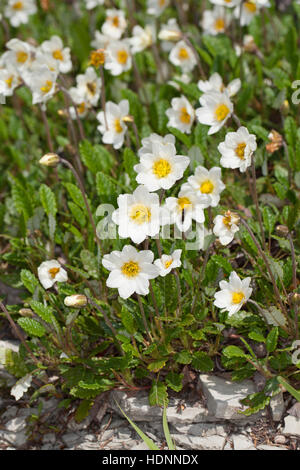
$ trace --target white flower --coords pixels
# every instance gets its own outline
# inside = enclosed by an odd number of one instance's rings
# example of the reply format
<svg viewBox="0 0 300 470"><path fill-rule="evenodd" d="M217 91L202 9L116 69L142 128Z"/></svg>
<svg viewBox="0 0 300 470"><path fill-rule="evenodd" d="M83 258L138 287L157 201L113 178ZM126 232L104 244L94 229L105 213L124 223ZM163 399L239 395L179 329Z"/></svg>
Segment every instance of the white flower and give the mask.
<svg viewBox="0 0 300 470"><path fill-rule="evenodd" d="M147 25L143 29L140 25L135 25L132 32L132 37L128 39L128 41L130 45L132 54L134 54L142 51L152 45L155 39L155 34L154 27L151 25Z"/></svg>
<svg viewBox="0 0 300 470"><path fill-rule="evenodd" d="M32 62L33 54L35 49L27 43L16 38L14 38L6 43L6 46L9 50L4 53L2 57L4 63L11 66L15 67L20 73L27 69L31 66Z"/></svg>
<svg viewBox="0 0 300 470"><path fill-rule="evenodd" d="M221 6L217 6L212 10L205 10L203 14L203 19L202 17L201 25L204 31L204 33L212 35L217 35L221 33L224 33L229 24L231 18L229 12L225 10L225 8Z"/></svg>
<svg viewBox="0 0 300 470"><path fill-rule="evenodd" d="M46 261L42 263L38 268L38 277L42 285L45 289L49 289L57 282L67 282L68 278L67 272L63 269L60 263L56 260L49 260L51 261Z"/></svg>
<svg viewBox="0 0 300 470"><path fill-rule="evenodd" d="M149 137L144 138L142 141L142 147L139 149L138 154L140 158L143 154L153 153L155 143L159 143L165 145L171 144L175 146L175 139L174 135L170 134L168 134L164 137L160 136L156 133L152 133Z"/></svg>
<svg viewBox="0 0 300 470"><path fill-rule="evenodd" d="M169 55L169 59L172 64L180 67L185 72L189 72L193 70L197 63L195 55L191 48L184 42L186 41L181 40L173 47Z"/></svg>
<svg viewBox="0 0 300 470"><path fill-rule="evenodd" d="M241 3L241 0L210 0L210 2L216 5L219 5L225 7L230 7L228 8L234 7Z"/></svg>
<svg viewBox="0 0 300 470"><path fill-rule="evenodd" d="M185 73L180 75L176 74L172 77L174 80L171 80L167 82L170 85L176 89L176 90L181 91L181 87L180 84L174 81L176 79L183 83L187 84L191 82L191 77L189 74L185 74Z"/></svg>
<svg viewBox="0 0 300 470"><path fill-rule="evenodd" d="M120 297L126 299L131 296L135 292L140 295L147 295L149 292L149 279L155 279L159 274L158 268L153 263L154 255L152 251L148 250L144 250L139 252L133 247L129 245L124 246L122 251L114 251L109 254L103 256L102 264L107 270L111 271L105 285L111 288L118 288Z"/></svg>
<svg viewBox="0 0 300 470"><path fill-rule="evenodd" d="M192 226L192 219L199 223L203 223L205 219L203 208L208 206L210 202L210 198L208 196L204 195L201 202L196 193L189 184L183 184L177 198L175 197L168 197L165 201L164 209L167 209L168 212L163 211L163 225L175 223L180 231L185 232Z"/></svg>
<svg viewBox="0 0 300 470"><path fill-rule="evenodd" d="M76 77L77 86L78 90L86 99L90 104L94 106L97 105L100 96L101 90L101 79L97 75L93 67L88 67L83 75L81 74Z"/></svg>
<svg viewBox="0 0 300 470"><path fill-rule="evenodd" d="M23 377L19 379L11 389L10 394L14 396L17 402L25 393L26 393L31 385L32 379L32 374L28 373Z"/></svg>
<svg viewBox="0 0 300 470"><path fill-rule="evenodd" d="M14 89L21 83L21 80L19 74L14 67L10 66L6 66L8 67L1 69L0 67L0 94L4 95L5 96L12 96L13 94Z"/></svg>
<svg viewBox="0 0 300 470"><path fill-rule="evenodd" d="M210 206L215 207L218 205L220 198L220 193L224 190L225 186L221 179L221 168L217 167L214 167L208 170L202 166L198 166L195 171L195 174L188 178L188 184L195 192L199 200L200 205L205 203L202 195L209 196L208 201L211 201L204 206L206 207ZM184 184L184 190L186 187Z"/></svg>
<svg viewBox="0 0 300 470"><path fill-rule="evenodd" d="M101 30L104 35L109 37L113 39L120 39L122 35L126 28L127 24L124 11L123 10L109 9L106 12L106 19L102 26Z"/></svg>
<svg viewBox="0 0 300 470"><path fill-rule="evenodd" d="M242 27L243 26L249 25L255 15L258 14L259 10L263 7L269 7L270 5L269 1L267 0L249 0L242 3L242 8L240 13L240 5L237 6L234 11L234 14L237 19L240 19L240 23Z"/></svg>
<svg viewBox="0 0 300 470"><path fill-rule="evenodd" d="M157 142L153 144L151 152L142 154L140 158L140 163L134 166L134 169L138 174L136 178L137 182L146 186L149 191L155 191L161 188L166 189L170 189L178 179L182 178L184 172L190 162L190 158L180 155L176 155L176 150L175 145L171 143L167 144Z"/></svg>
<svg viewBox="0 0 300 470"><path fill-rule="evenodd" d="M225 141L220 143L218 146L218 149L222 156L220 160L220 164L225 168L229 168L234 169L239 168L240 172L245 172L247 168L251 165L251 160L253 153L257 148L256 137L254 134L249 134L248 130L244 127L240 127L237 132L230 132L226 134Z"/></svg>
<svg viewBox="0 0 300 470"><path fill-rule="evenodd" d="M71 106L69 109L71 118L76 121L78 113L78 118L84 118L87 114L90 107L90 105L84 94L79 90L75 87L72 87L69 91L70 96L73 102L76 106L76 110L74 106ZM77 115L76 112L77 109Z"/></svg>
<svg viewBox="0 0 300 470"><path fill-rule="evenodd" d="M181 261L180 259L182 251L181 249L177 249L170 255L163 254L160 258L154 261L154 265L159 269L159 275L163 277L170 273L172 269L176 268L181 266Z"/></svg>
<svg viewBox="0 0 300 470"><path fill-rule="evenodd" d="M219 215L214 218L214 224L213 233L219 238L221 245L227 245L233 240L235 232L239 231L238 222L239 224L239 219L238 215L228 210L224 215Z"/></svg>
<svg viewBox="0 0 300 470"><path fill-rule="evenodd" d="M145 240L147 236L154 237L159 233L160 225L160 213L159 198L156 193L150 193L145 186L138 186L132 194L123 194L118 197L118 209L112 213L112 219L119 227L119 234L121 238L125 238L129 237L135 243L140 243Z"/></svg>
<svg viewBox="0 0 300 470"><path fill-rule="evenodd" d="M229 96L230 97L235 95L239 90L241 86L241 81L239 78L232 81L227 85L227 87L224 86L223 81L221 77L218 73L213 73L209 79L210 80L204 81L200 80L197 85L200 90L205 93L213 91L223 93L225 90Z"/></svg>
<svg viewBox="0 0 300 470"><path fill-rule="evenodd" d="M105 50L110 42L111 42L111 38L102 34L98 31L95 31L95 35L93 40L91 41L91 45L95 50L99 49L103 49Z"/></svg>
<svg viewBox="0 0 300 470"><path fill-rule="evenodd" d="M70 54L70 48L68 47L64 48L61 38L58 36L53 36L48 40L44 41L41 45L40 48L43 53L48 54L57 62L59 72L66 73L70 71L72 67L72 64Z"/></svg>
<svg viewBox="0 0 300 470"><path fill-rule="evenodd" d="M171 0L147 0L147 13L151 15L158 16L162 15L161 14L168 5L169 5L170 1Z"/></svg>
<svg viewBox="0 0 300 470"><path fill-rule="evenodd" d="M30 69L25 71L25 75L24 76L24 72L22 76L26 82L28 74L32 73L35 69L40 67L41 66L45 65L52 71L59 73L59 65L58 61L54 59L54 58L51 54L47 54L42 51L41 49L37 49L35 56Z"/></svg>
<svg viewBox="0 0 300 470"><path fill-rule="evenodd" d="M195 112L192 106L187 99L183 95L179 98L173 98L171 102L172 107L167 110L166 114L169 119L167 126L169 127L173 127L179 130L184 133L191 134L191 128L193 124L195 117Z"/></svg>
<svg viewBox="0 0 300 470"><path fill-rule="evenodd" d="M33 96L32 101L33 104L41 103L44 104L54 95L56 88L57 71L52 71L45 65L34 68L30 74L27 75L25 79L27 84L30 88Z"/></svg>
<svg viewBox="0 0 300 470"><path fill-rule="evenodd" d="M8 3L4 11L4 16L8 18L10 22L13 27L17 27L21 24L28 24L29 16L36 13L37 9L36 5L35 0L8 0Z"/></svg>
<svg viewBox="0 0 300 470"><path fill-rule="evenodd" d="M211 91L202 95L199 100L202 107L196 109L196 115L200 123L211 126L207 134L210 135L218 132L232 114L233 112L233 105L229 98L227 92L222 93Z"/></svg>
<svg viewBox="0 0 300 470"><path fill-rule="evenodd" d="M102 139L103 143L108 144L112 144L115 149L119 149L123 145L124 141L124 137L127 127L123 119L124 117L128 116L129 110L129 104L128 100L122 100L118 105L110 101L106 103L105 111L98 112L97 118L100 124L97 128L102 134Z"/></svg>
<svg viewBox="0 0 300 470"><path fill-rule="evenodd" d="M122 41L111 41L106 50L106 58L104 66L106 70L109 70L112 75L115 76L119 75L124 72L129 70L132 65L132 59L128 43L128 42L124 40Z"/></svg>
<svg viewBox="0 0 300 470"><path fill-rule="evenodd" d="M215 293L214 298L215 298L214 305L217 307L222 309L222 311L228 311L229 315L230 316L238 312L251 296L252 290L253 289L249 287L251 280L250 276L242 280L239 277L236 272L232 271L229 277L229 282L223 280L218 284L221 290Z"/></svg>
<svg viewBox="0 0 300 470"><path fill-rule="evenodd" d="M89 10L94 8L99 5L103 5L105 0L85 0L86 6L87 9Z"/></svg>
<svg viewBox="0 0 300 470"><path fill-rule="evenodd" d="M162 44L162 48L165 52L169 52L172 48L173 46L173 42L175 42L179 41L182 37L182 33L175 18L170 18L172 19L169 19L167 24L162 25L162 26L158 35L158 38L162 41L164 42Z"/></svg>

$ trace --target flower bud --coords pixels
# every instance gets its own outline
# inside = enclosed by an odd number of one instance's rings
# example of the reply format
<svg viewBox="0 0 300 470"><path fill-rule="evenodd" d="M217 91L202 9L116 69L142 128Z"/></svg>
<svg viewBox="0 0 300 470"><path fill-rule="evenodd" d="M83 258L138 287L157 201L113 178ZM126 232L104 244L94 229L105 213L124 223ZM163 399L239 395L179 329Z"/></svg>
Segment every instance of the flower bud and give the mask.
<svg viewBox="0 0 300 470"><path fill-rule="evenodd" d="M19 314L24 317L33 317L34 315L33 311L31 309L27 308L22 308L19 310Z"/></svg>
<svg viewBox="0 0 300 470"><path fill-rule="evenodd" d="M79 295L75 295L67 296L64 300L64 302L65 306L70 307L78 308L85 307L87 304L87 297L84 295L77 294Z"/></svg>
<svg viewBox="0 0 300 470"><path fill-rule="evenodd" d="M267 145L266 143L266 148L267 152L272 153L273 153L280 148L283 144L283 139L282 137L277 131L273 130L269 133L268 137L270 141Z"/></svg>
<svg viewBox="0 0 300 470"><path fill-rule="evenodd" d="M49 154L45 154L39 161L40 164L46 166L51 167L55 167L59 164L60 160L60 158L57 154L53 153L47 153Z"/></svg>
<svg viewBox="0 0 300 470"><path fill-rule="evenodd" d="M178 41L182 38L182 34L181 31L173 30L174 29L169 29L165 28L167 29L162 29L159 33L158 38L161 40L174 42Z"/></svg>
<svg viewBox="0 0 300 470"><path fill-rule="evenodd" d="M290 298L293 303L299 305L300 303L300 294L296 292L296 293L291 294L291 297Z"/></svg>
<svg viewBox="0 0 300 470"><path fill-rule="evenodd" d="M284 225L278 225L276 228L276 233L280 236L282 237L286 237L288 235L289 231L288 227Z"/></svg>
<svg viewBox="0 0 300 470"><path fill-rule="evenodd" d="M127 115L128 116L124 116L122 119L123 122L134 122L134 120L133 116Z"/></svg>

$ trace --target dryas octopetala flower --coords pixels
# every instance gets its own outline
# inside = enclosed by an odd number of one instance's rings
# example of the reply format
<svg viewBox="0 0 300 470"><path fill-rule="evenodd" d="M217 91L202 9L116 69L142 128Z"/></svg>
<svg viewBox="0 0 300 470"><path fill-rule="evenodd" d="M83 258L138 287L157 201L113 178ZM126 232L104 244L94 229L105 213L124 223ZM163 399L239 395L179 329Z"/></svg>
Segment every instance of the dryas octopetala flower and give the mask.
<svg viewBox="0 0 300 470"><path fill-rule="evenodd" d="M106 58L104 66L105 69L110 71L113 76L117 76L130 69L132 65L132 58L130 50L127 39L122 41L111 41L106 50Z"/></svg>
<svg viewBox="0 0 300 470"><path fill-rule="evenodd" d="M19 74L16 69L12 66L7 65L5 68L0 68L0 94L4 96L4 97L8 96L12 96L14 91L16 87L20 85L21 81Z"/></svg>
<svg viewBox="0 0 300 470"><path fill-rule="evenodd" d="M214 167L209 170L202 166L198 166L195 170L195 174L189 177L187 184L183 185L184 189L188 187L188 184L193 190L199 199L199 203L206 207L210 206L215 207L218 205L220 198L220 193L224 190L225 186L221 179L221 168L217 167ZM206 205L203 196L208 196Z"/></svg>
<svg viewBox="0 0 300 470"><path fill-rule="evenodd" d="M234 169L239 168L240 172L245 172L247 168L251 165L251 161L253 153L257 149L256 136L253 134L249 134L248 129L242 126L238 130L237 132L230 132L226 134L225 141L220 143L218 146L218 149L222 156L220 160L220 164L225 168L229 168Z"/></svg>
<svg viewBox="0 0 300 470"><path fill-rule="evenodd" d="M164 145L172 144L175 148L175 139L174 135L170 134L165 135L167 136L162 137L155 133L151 133L148 137L142 139L142 147L139 149L138 154L140 158L143 155L148 153L153 154L154 145L157 143L160 143Z"/></svg>
<svg viewBox="0 0 300 470"><path fill-rule="evenodd" d="M184 133L191 134L191 128L193 124L195 117L195 113L194 109L188 100L183 96L179 98L173 98L171 102L172 107L167 110L166 114L169 119L167 126L169 127L173 127L179 130Z"/></svg>
<svg viewBox="0 0 300 470"><path fill-rule="evenodd" d="M31 66L32 62L33 55L35 51L34 47L27 43L16 38L13 38L6 43L7 51L2 55L2 59L4 63L8 66L16 68L20 73L27 69Z"/></svg>
<svg viewBox="0 0 300 470"><path fill-rule="evenodd" d="M69 108L71 119L76 120L77 116L81 119L85 117L87 114L90 108L90 104L86 97L86 95L76 87L72 87L69 91L69 95L74 105Z"/></svg>
<svg viewBox="0 0 300 470"><path fill-rule="evenodd" d="M49 68L45 65L34 67L34 68L26 77L26 82L32 92L32 103L35 104L39 103L44 104L53 96L56 90L56 86L57 72L49 70Z"/></svg>
<svg viewBox="0 0 300 470"><path fill-rule="evenodd" d="M88 103L93 106L97 105L98 101L100 97L101 89L101 79L97 75L93 67L88 67L84 74L77 75L76 80L77 84L77 88L80 94L85 97Z"/></svg>
<svg viewBox="0 0 300 470"><path fill-rule="evenodd" d="M55 35L50 38L50 40L46 40L41 44L40 49L44 54L49 56L56 61L58 71L62 73L66 73L70 71L72 67L72 64L70 54L70 47L63 47L63 43L60 37Z"/></svg>
<svg viewBox="0 0 300 470"><path fill-rule="evenodd" d="M106 19L102 26L101 30L104 35L109 37L112 39L120 39L126 28L127 24L124 11L122 10L110 9L106 9Z"/></svg>
<svg viewBox="0 0 300 470"><path fill-rule="evenodd" d="M169 59L172 64L181 68L183 72L189 72L193 70L197 63L195 55L192 49L188 46L184 40L180 40L171 50L169 55Z"/></svg>
<svg viewBox="0 0 300 470"><path fill-rule="evenodd" d="M204 34L217 35L221 33L224 33L229 24L231 17L230 13L222 6L216 6L213 10L204 10L203 17L201 23L200 23L203 29Z"/></svg>
<svg viewBox="0 0 300 470"><path fill-rule="evenodd" d="M68 278L67 272L62 267L60 263L56 260L49 260L51 261L46 261L42 263L38 268L38 277L40 282L45 289L49 289L57 282L67 282Z"/></svg>
<svg viewBox="0 0 300 470"><path fill-rule="evenodd" d="M142 154L140 158L140 163L134 166L134 169L138 174L136 178L137 182L146 186L149 191L156 191L161 188L166 190L171 188L178 179L182 178L185 170L189 164L190 160L188 157L180 155L176 155L176 150L175 145L171 143L167 144L156 142L152 145L151 152Z"/></svg>
<svg viewBox="0 0 300 470"><path fill-rule="evenodd" d="M239 231L239 226L238 226L240 218L237 214L233 213L229 210L223 215L219 215L214 218L214 225L213 232L219 239L221 244L225 246L229 244L233 240L235 232Z"/></svg>
<svg viewBox="0 0 300 470"><path fill-rule="evenodd" d="M237 6L239 3L240 5L241 0L210 0L210 2L216 5L221 5L219 6L227 7L231 8Z"/></svg>
<svg viewBox="0 0 300 470"><path fill-rule="evenodd" d="M214 298L215 298L214 303L215 306L222 309L222 311L228 311L229 315L230 316L238 312L251 296L252 290L253 289L249 287L251 280L250 276L242 280L239 277L236 272L232 271L229 277L229 282L224 280L220 281L219 286L221 290L215 293Z"/></svg>
<svg viewBox="0 0 300 470"><path fill-rule="evenodd" d="M159 201L159 196L155 193L150 193L145 186L142 185L137 187L132 194L120 194L117 200L118 204L118 209L113 212L112 217L113 222L118 225L118 231L121 238L125 238L129 237L135 243L142 243L148 236L153 237L159 233L160 227L160 215L161 213Z"/></svg>
<svg viewBox="0 0 300 470"><path fill-rule="evenodd" d="M149 250L145 250L138 252L133 246L125 245L122 251L114 251L109 254L103 256L102 263L105 268L111 271L106 282L107 287L118 288L120 297L127 299L134 293L141 295L147 295L149 292L149 279L155 279L159 274L158 268L153 263L154 256L153 252Z"/></svg>
<svg viewBox="0 0 300 470"><path fill-rule="evenodd" d="M249 24L252 20L254 16L258 14L260 9L264 7L269 7L270 5L269 1L267 0L248 0L242 2L241 6L239 5L235 8L234 12L235 18L240 19L240 22L241 26L245 26Z"/></svg>
<svg viewBox="0 0 300 470"><path fill-rule="evenodd" d="M153 15L157 17L161 15L161 14L164 10L170 3L170 0L147 0L147 13L151 15Z"/></svg>
<svg viewBox="0 0 300 470"><path fill-rule="evenodd" d="M197 83L199 89L204 93L214 91L222 93L226 91L229 97L233 96L240 90L241 82L240 78L232 80L226 88L221 77L216 71L210 76L209 80L205 81L201 80Z"/></svg>
<svg viewBox="0 0 300 470"><path fill-rule="evenodd" d="M197 118L201 124L209 125L208 135L218 132L232 114L233 112L233 105L229 98L227 92L220 93L215 91L212 91L205 93L200 97L200 101L201 107L195 110Z"/></svg>
<svg viewBox="0 0 300 470"><path fill-rule="evenodd" d="M177 249L170 255L163 254L160 258L154 261L154 265L158 268L160 276L164 277L171 272L171 270L177 267L181 267L181 259L180 261L182 251L181 249Z"/></svg>
<svg viewBox="0 0 300 470"><path fill-rule="evenodd" d="M153 25L146 25L143 29L140 25L135 25L132 31L132 37L128 39L129 44L131 48L131 53L134 54L142 51L149 47L154 43L155 39L155 31Z"/></svg>
<svg viewBox="0 0 300 470"><path fill-rule="evenodd" d="M36 13L37 9L35 0L8 0L7 5L4 10L4 16L9 19L10 22L13 27L17 27L21 24L26 24L29 20L29 16Z"/></svg>
<svg viewBox="0 0 300 470"><path fill-rule="evenodd" d="M128 100L122 100L118 105L110 101L106 103L105 110L98 113L97 118L100 124L97 128L102 135L102 139L103 143L108 144L112 144L115 149L119 149L123 145L124 141L124 136L127 129L124 119L128 116L129 110L129 104Z"/></svg>
<svg viewBox="0 0 300 470"><path fill-rule="evenodd" d="M202 195L202 203L193 188L188 184L183 184L177 198L175 197L166 197L163 214L163 225L175 223L180 231L185 232L192 226L192 219L199 223L204 223L205 218L203 209L209 205L211 199L206 195ZM164 212L166 208L167 212Z"/></svg>
<svg viewBox="0 0 300 470"><path fill-rule="evenodd" d="M173 46L172 42L176 42L182 39L182 33L175 18L170 18L172 19L169 19L167 24L161 26L160 33L159 31L158 38L162 41L164 41L163 46L163 50L167 51L171 51L170 50Z"/></svg>

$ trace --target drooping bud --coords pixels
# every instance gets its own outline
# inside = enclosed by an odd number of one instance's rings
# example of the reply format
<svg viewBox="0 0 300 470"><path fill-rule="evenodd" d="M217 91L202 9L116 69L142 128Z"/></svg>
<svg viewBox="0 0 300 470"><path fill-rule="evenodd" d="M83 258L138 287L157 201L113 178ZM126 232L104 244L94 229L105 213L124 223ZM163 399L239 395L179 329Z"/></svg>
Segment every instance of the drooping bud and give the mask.
<svg viewBox="0 0 300 470"><path fill-rule="evenodd" d="M78 294L77 295L73 295L65 297L64 302L65 306L70 307L77 308L81 308L86 306L88 302L87 299L88 298L84 295Z"/></svg>
<svg viewBox="0 0 300 470"><path fill-rule="evenodd" d="M57 154L53 153L47 153L49 154L45 154L39 161L40 164L46 166L51 167L55 167L59 164L60 160L60 158Z"/></svg>
<svg viewBox="0 0 300 470"><path fill-rule="evenodd" d="M296 292L296 293L291 294L290 298L293 303L299 305L300 303L300 294Z"/></svg>
<svg viewBox="0 0 300 470"><path fill-rule="evenodd" d="M127 115L128 116L124 116L122 119L123 122L134 122L134 120L133 116Z"/></svg>
<svg viewBox="0 0 300 470"><path fill-rule="evenodd" d="M174 29L163 28L159 33L158 38L161 40L174 42L178 41L182 38L182 34L181 31L178 31Z"/></svg>
<svg viewBox="0 0 300 470"><path fill-rule="evenodd" d="M289 231L288 227L284 225L278 225L275 230L278 235L282 237L286 237L288 235Z"/></svg>
<svg viewBox="0 0 300 470"><path fill-rule="evenodd" d="M19 310L19 314L24 317L34 317L34 314L32 310L28 308L22 308Z"/></svg>
<svg viewBox="0 0 300 470"><path fill-rule="evenodd" d="M89 63L95 67L98 67L104 64L105 62L105 50L103 49L97 49L99 50L92 51L90 55L90 59Z"/></svg>
<svg viewBox="0 0 300 470"><path fill-rule="evenodd" d="M267 145L266 143L266 148L267 152L271 153L271 154L278 150L283 144L283 139L282 137L277 131L273 130L269 133L268 137L270 141Z"/></svg>

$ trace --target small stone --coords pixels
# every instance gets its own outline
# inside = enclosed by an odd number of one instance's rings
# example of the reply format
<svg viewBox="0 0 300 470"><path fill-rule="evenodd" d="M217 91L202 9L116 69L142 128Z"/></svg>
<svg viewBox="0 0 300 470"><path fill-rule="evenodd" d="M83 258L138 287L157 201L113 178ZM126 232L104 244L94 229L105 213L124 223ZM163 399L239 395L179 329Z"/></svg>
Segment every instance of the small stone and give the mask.
<svg viewBox="0 0 300 470"><path fill-rule="evenodd" d="M1 419L5 421L9 420L15 417L18 411L18 408L15 406L11 406L1 415Z"/></svg>
<svg viewBox="0 0 300 470"><path fill-rule="evenodd" d="M67 426L69 430L77 432L76 431L84 430L88 428L91 422L92 417L90 415L80 422L76 422L74 418L73 418L69 421Z"/></svg>
<svg viewBox="0 0 300 470"><path fill-rule="evenodd" d="M300 419L290 415L284 419L284 424L285 424L283 432L284 435L292 435L298 437L300 437Z"/></svg>
<svg viewBox="0 0 300 470"><path fill-rule="evenodd" d="M172 425L178 433L191 435L201 437L208 437L213 435L217 435L224 436L226 433L225 427L220 424L206 423L198 423L194 424L178 424Z"/></svg>
<svg viewBox="0 0 300 470"><path fill-rule="evenodd" d="M270 451L277 450L287 450L287 449L280 447L269 445L260 445L256 447L258 448L256 449L261 450L272 450Z"/></svg>
<svg viewBox="0 0 300 470"><path fill-rule="evenodd" d="M79 435L76 433L67 433L62 436L62 440L67 447L69 448L73 446L77 443L82 440L80 435Z"/></svg>
<svg viewBox="0 0 300 470"><path fill-rule="evenodd" d="M127 432L125 429L124 431L120 431L118 434L118 438L121 440L126 440L131 438L131 431L127 430Z"/></svg>
<svg viewBox="0 0 300 470"><path fill-rule="evenodd" d="M25 429L26 427L26 422L24 418L22 417L16 417L6 423L5 426L6 430L13 432L19 432Z"/></svg>
<svg viewBox="0 0 300 470"><path fill-rule="evenodd" d="M27 439L27 437L24 431L18 432L10 432L6 430L4 431L0 431L0 442L2 437L3 439L4 437L3 441L4 443L8 443L8 442L17 447L21 447L22 446L26 443Z"/></svg>
<svg viewBox="0 0 300 470"><path fill-rule="evenodd" d="M114 430L110 429L106 430L101 436L101 442L104 442L109 439L114 435Z"/></svg>
<svg viewBox="0 0 300 470"><path fill-rule="evenodd" d="M234 448L234 450L255 450L254 444L253 443L250 437L246 436L242 434L234 434L230 437L232 437Z"/></svg>
<svg viewBox="0 0 300 470"><path fill-rule="evenodd" d="M225 443L225 438L220 436L215 435L208 437L200 437L183 435L177 434L173 434L172 437L176 444L177 449L177 444L181 446L185 449L198 450L222 450Z"/></svg>
<svg viewBox="0 0 300 470"><path fill-rule="evenodd" d="M149 450L149 448L146 443L142 442L140 443L139 443L131 448L131 450Z"/></svg>
<svg viewBox="0 0 300 470"><path fill-rule="evenodd" d="M0 340L0 349L2 349L3 347L4 350L9 349L15 352L18 352L19 350L19 348L20 342L16 340Z"/></svg>
<svg viewBox="0 0 300 470"><path fill-rule="evenodd" d="M281 391L280 393L273 397L270 402L270 406L272 414L272 417L274 421L280 421L282 418L283 414L285 410L285 406L283 398L283 394Z"/></svg>
<svg viewBox="0 0 300 470"><path fill-rule="evenodd" d="M277 435L276 437L275 435L274 442L277 444L285 444L286 442L286 437L282 435Z"/></svg>
<svg viewBox="0 0 300 470"><path fill-rule="evenodd" d="M56 440L56 435L53 433L48 433L43 436L43 443L46 444L54 444Z"/></svg>

